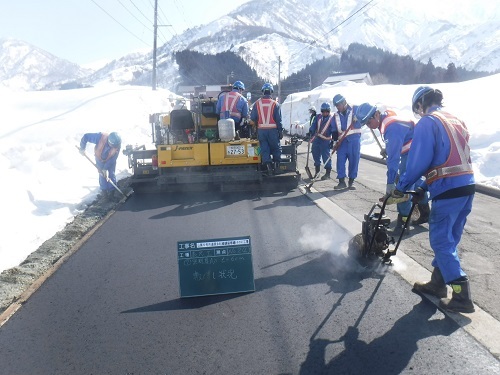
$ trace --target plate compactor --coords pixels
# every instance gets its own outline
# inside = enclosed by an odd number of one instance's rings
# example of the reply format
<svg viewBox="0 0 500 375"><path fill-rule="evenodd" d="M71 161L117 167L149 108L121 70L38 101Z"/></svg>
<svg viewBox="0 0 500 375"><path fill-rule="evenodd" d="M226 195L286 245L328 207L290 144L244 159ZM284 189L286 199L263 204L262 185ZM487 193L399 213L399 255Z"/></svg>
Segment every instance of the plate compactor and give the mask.
<svg viewBox="0 0 500 375"><path fill-rule="evenodd" d="M389 196L383 199L382 205L379 203L374 204L368 213L364 215L364 219L362 223L362 233L357 235L355 252L358 257L368 259L372 259L377 257L381 258L383 263L392 264L391 257L396 255L399 246L403 236L409 224L410 220L406 221L402 229L397 242L388 230L391 222L390 218L385 213L385 209ZM416 204L412 203L411 209L408 217L411 217ZM412 194L412 191L409 191L404 194Z"/></svg>

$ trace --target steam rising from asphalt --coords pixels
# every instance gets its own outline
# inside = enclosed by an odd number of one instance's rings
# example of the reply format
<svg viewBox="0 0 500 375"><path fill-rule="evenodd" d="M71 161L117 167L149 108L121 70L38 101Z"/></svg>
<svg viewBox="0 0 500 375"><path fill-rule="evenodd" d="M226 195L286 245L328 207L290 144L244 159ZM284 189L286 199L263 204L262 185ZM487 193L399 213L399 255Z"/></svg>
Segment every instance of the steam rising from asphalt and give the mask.
<svg viewBox="0 0 500 375"><path fill-rule="evenodd" d="M301 235L299 238L299 242L305 250L320 250L330 254L330 264L328 266L333 275L340 273L346 273L361 272L365 269L353 259L348 256L349 236L345 231L332 221L327 222L319 223L317 225L311 224L304 225L301 229Z"/></svg>
<svg viewBox="0 0 500 375"><path fill-rule="evenodd" d="M304 250L311 251L323 251L330 254L330 269L333 275L339 272L358 273L367 273L382 275L388 271L388 266L377 259L370 264L361 265L354 256L348 255L349 246L355 246L359 245L352 241L351 235L332 221L315 224L307 224L302 227L299 242Z"/></svg>
<svg viewBox="0 0 500 375"><path fill-rule="evenodd" d="M327 251L335 255L342 255L347 256L347 251L349 238L345 232L332 221L324 222L316 224L306 224L301 229L301 235L299 239L299 242L305 250L320 250Z"/></svg>

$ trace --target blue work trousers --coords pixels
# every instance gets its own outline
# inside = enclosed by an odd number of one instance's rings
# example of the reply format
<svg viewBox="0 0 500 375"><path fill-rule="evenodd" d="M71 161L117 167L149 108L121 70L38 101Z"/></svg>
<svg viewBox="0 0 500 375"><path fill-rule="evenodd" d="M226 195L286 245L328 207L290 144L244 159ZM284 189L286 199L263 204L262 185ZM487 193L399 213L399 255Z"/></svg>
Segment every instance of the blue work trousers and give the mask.
<svg viewBox="0 0 500 375"><path fill-rule="evenodd" d="M432 266L439 268L444 279L447 284L461 277L466 276L466 274L461 267L457 247L461 239L468 214L471 212L474 195L448 199L440 199L432 202L431 211L429 221L429 235L430 245L434 252L435 257L432 262Z"/></svg>
<svg viewBox="0 0 500 375"><path fill-rule="evenodd" d="M337 179L343 178L347 177L346 172L346 162L349 161L348 172L348 177L353 179L357 178L359 165L361 144L360 141L360 137L353 136L349 136L344 139L337 150L337 160L336 164L337 172Z"/></svg>
<svg viewBox="0 0 500 375"><path fill-rule="evenodd" d="M280 162L281 156L282 151L279 137L279 133L277 129L258 129L258 137L260 145L261 153L261 161L263 164L272 162ZM272 160L270 159L272 154Z"/></svg>
<svg viewBox="0 0 500 375"><path fill-rule="evenodd" d="M314 164L317 167L321 166L321 160L325 165L325 169L331 169L332 168L331 164L330 151L329 145L331 141L322 139L323 138L316 137L313 141L311 149L311 152L313 156Z"/></svg>
<svg viewBox="0 0 500 375"><path fill-rule="evenodd" d="M104 191L107 190L113 190L115 189L113 185L105 179L101 173L99 173L99 181L100 189ZM110 180L116 185L116 174L115 176L116 163L113 163L111 167L107 170L107 174ZM101 170L103 169L104 163L100 162L101 161L96 160L96 164L100 171Z"/></svg>
<svg viewBox="0 0 500 375"><path fill-rule="evenodd" d="M411 196L408 201L400 203L397 204L397 210L400 215L406 217L408 217L410 212L412 203L411 200ZM408 155L408 153L404 153L406 154L401 155L398 171L400 177L406 170ZM412 185L409 189L409 190L413 190L414 189L414 185Z"/></svg>

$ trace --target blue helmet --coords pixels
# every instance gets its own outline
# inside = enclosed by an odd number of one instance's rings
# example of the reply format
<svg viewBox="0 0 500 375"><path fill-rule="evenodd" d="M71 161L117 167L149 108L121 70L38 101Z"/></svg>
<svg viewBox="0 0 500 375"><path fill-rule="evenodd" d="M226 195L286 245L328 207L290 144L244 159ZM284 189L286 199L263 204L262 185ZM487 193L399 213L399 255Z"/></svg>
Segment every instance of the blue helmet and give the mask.
<svg viewBox="0 0 500 375"><path fill-rule="evenodd" d="M377 110L377 107L372 105L368 103L364 103L359 106L358 107L355 114L358 121L359 121L361 125L365 125L374 115Z"/></svg>
<svg viewBox="0 0 500 375"><path fill-rule="evenodd" d="M416 113L418 109L417 103L422 101L423 97L430 92L434 91L434 89L428 86L419 86L415 91L412 98L412 109L414 113Z"/></svg>
<svg viewBox="0 0 500 375"><path fill-rule="evenodd" d="M107 140L109 145L116 148L121 146L121 139L120 135L116 132L112 132L108 135L108 139Z"/></svg>
<svg viewBox="0 0 500 375"><path fill-rule="evenodd" d="M273 85L270 83L265 83L262 87L261 91L264 93L265 91L269 91L271 93L275 92L274 91Z"/></svg>
<svg viewBox="0 0 500 375"><path fill-rule="evenodd" d="M326 111L330 112L331 111L331 107L329 103L325 102L323 103L322 103L320 108L321 112Z"/></svg>
<svg viewBox="0 0 500 375"><path fill-rule="evenodd" d="M236 81L235 83L234 81L233 88L235 88L241 90L245 90L245 86L243 82L241 81Z"/></svg>
<svg viewBox="0 0 500 375"><path fill-rule="evenodd" d="M347 100L340 94L338 94L333 97L333 104L336 106L340 104L345 101Z"/></svg>

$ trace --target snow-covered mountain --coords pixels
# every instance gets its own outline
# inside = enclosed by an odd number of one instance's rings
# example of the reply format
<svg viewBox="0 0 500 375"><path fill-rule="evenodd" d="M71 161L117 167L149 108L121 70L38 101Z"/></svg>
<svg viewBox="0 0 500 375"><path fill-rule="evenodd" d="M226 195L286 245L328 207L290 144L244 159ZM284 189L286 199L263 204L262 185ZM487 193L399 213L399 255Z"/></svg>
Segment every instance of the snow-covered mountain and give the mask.
<svg viewBox="0 0 500 375"><path fill-rule="evenodd" d="M39 90L54 82L63 82L82 78L88 75L92 71L82 68L78 65L57 57L41 49L24 42L12 39L2 38L0 41L0 87L4 87L25 90Z"/></svg>
<svg viewBox="0 0 500 375"><path fill-rule="evenodd" d="M243 58L260 76L273 82L278 81L278 60L282 77L286 77L323 57L338 56L352 43L359 43L402 55L408 55L425 63L431 58L435 66L445 67L452 62L458 67L477 71L498 72L500 67L500 29L497 24L500 17L500 2L456 2L452 0L422 0L415 2L392 0L377 1L351 0L336 2L329 0L261 0L248 3L210 23L188 30L159 47L157 52L158 86L173 89L178 80L178 70L172 56L174 52L187 49L208 54L231 51ZM132 84L151 84L152 53L145 54L133 53L112 62L84 79L85 83L94 84L103 80ZM20 75L7 71L0 76L0 81L8 74L11 80Z"/></svg>
<svg viewBox="0 0 500 375"><path fill-rule="evenodd" d="M500 2L482 3L457 3L449 0L412 2L393 0L376 1L348 0L337 2L326 0L311 0L307 2L292 0L265 0L247 3L229 14L207 25L186 31L181 37L172 40L159 49L167 55L172 51L187 49L205 53L216 53L230 50L240 55L262 76L277 79L277 67L278 57L282 60L281 73L287 76L301 69L307 64L326 56L338 55L352 43L359 43L402 55L408 55L425 63L432 57L434 65L445 67L452 61L456 66L472 70L494 72L500 68L500 30L497 23L500 18Z"/></svg>

